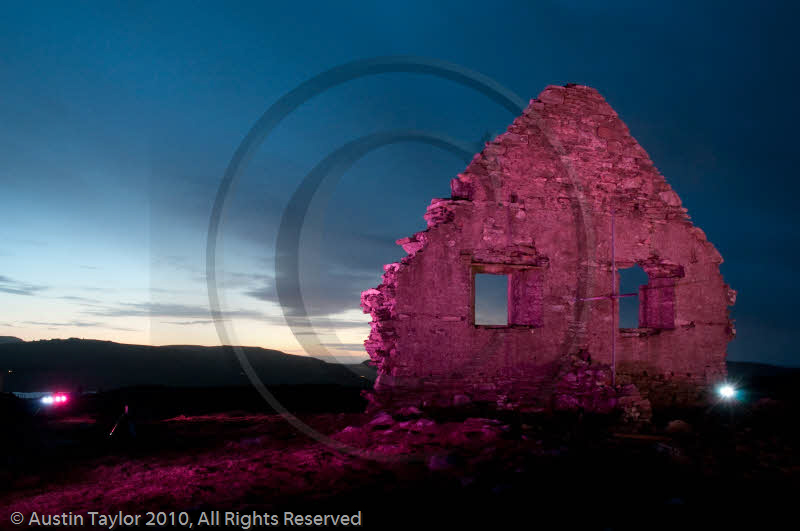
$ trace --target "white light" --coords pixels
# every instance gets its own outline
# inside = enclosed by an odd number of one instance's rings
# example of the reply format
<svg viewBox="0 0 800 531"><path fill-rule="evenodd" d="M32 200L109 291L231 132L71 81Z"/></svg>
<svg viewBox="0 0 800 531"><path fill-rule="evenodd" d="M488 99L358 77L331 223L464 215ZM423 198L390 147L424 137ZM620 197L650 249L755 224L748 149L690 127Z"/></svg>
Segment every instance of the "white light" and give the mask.
<svg viewBox="0 0 800 531"><path fill-rule="evenodd" d="M734 397L736 391L734 387L729 384L724 384L719 389L719 393L722 398L726 399L730 399Z"/></svg>
<svg viewBox="0 0 800 531"><path fill-rule="evenodd" d="M41 399L42 403L47 404L52 404L53 402L53 397L51 396L46 396Z"/></svg>

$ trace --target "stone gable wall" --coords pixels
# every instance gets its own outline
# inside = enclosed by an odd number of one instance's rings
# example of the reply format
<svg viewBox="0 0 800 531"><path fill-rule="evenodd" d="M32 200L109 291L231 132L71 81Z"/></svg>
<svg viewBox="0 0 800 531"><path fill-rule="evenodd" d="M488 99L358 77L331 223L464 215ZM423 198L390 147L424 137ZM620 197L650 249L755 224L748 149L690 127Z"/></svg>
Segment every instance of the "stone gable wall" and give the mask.
<svg viewBox="0 0 800 531"><path fill-rule="evenodd" d="M735 333L727 311L736 296L718 273L722 258L700 228L694 227L679 199L608 103L592 87L548 86L508 128L476 155L464 172L451 182L452 198L432 200L425 215L429 228L398 242L409 254L398 263L386 265L382 285L362 293L362 308L374 318L366 348L379 371L375 392L384 397L413 397L422 402L448 403L455 395L507 404L546 407L557 386L557 376L566 356L579 354L600 365L611 363L611 301L582 299L609 294L611 287L611 210L615 211L617 269L640 265L651 281L639 291L641 328L618 330L616 340L618 384L634 384L656 404L701 400L709 386L725 378L726 346ZM509 274L510 327L490 327L474 325L474 277L475 273Z"/></svg>

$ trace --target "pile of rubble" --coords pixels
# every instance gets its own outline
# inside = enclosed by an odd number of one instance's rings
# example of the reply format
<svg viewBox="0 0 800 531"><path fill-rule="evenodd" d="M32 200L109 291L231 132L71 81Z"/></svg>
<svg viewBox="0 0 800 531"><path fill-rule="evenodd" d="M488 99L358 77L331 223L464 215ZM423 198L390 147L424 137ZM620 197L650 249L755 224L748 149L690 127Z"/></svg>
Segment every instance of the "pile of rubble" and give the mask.
<svg viewBox="0 0 800 531"><path fill-rule="evenodd" d="M453 455L448 456L452 449L478 455L487 449L495 447L502 435L510 427L495 419L481 418L468 418L461 422L439 422L423 417L420 411L415 408L408 408L396 414L396 418L386 412L381 412L374 416L372 420L360 426L348 426L332 437L353 448L368 451L371 455L394 456L404 460L414 460L425 459L432 468L444 467L446 462L454 459Z"/></svg>
<svg viewBox="0 0 800 531"><path fill-rule="evenodd" d="M624 420L628 422L647 422L652 418L651 402L641 396L637 387L632 384L612 386L612 373L610 365L592 363L590 356L584 352L566 357L557 376L553 398L553 409L557 411L577 411L608 414L618 409L622 414Z"/></svg>

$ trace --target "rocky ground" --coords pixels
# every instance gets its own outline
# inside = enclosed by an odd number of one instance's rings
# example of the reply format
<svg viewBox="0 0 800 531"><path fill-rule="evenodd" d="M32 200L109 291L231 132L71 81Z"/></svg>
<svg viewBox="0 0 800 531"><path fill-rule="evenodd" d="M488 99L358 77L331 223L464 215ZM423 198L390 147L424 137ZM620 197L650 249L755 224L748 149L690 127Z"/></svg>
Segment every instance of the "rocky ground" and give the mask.
<svg viewBox="0 0 800 531"><path fill-rule="evenodd" d="M542 522L555 518L566 528L652 528L699 511L711 519L738 519L744 511L771 516L793 497L800 477L795 405L770 399L709 409L656 412L650 424L629 424L612 415L528 414L483 410L475 405L445 410L362 413L305 413L298 416L316 435L310 437L277 415L248 412L230 412L143 420L136 425L136 437L105 438L108 419L83 412L37 420L38 437L51 443L36 448L36 456L7 448L0 493L0 520L5 524L12 511L47 513L105 511L187 510L294 511L302 513L362 511L365 526L380 529L402 524L517 521ZM642 527L641 515L650 515L649 525Z"/></svg>

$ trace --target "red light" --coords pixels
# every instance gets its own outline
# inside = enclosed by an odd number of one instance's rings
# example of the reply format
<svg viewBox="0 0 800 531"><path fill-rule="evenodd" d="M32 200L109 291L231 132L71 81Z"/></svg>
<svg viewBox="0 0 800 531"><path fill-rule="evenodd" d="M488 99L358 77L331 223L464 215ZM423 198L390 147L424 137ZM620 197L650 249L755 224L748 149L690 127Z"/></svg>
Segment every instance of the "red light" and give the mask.
<svg viewBox="0 0 800 531"><path fill-rule="evenodd" d="M68 395L64 394L56 394L52 395L44 396L41 400L42 403L46 405L58 405L66 403L68 400Z"/></svg>

